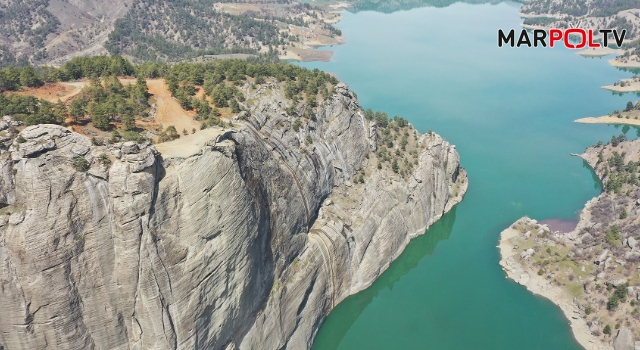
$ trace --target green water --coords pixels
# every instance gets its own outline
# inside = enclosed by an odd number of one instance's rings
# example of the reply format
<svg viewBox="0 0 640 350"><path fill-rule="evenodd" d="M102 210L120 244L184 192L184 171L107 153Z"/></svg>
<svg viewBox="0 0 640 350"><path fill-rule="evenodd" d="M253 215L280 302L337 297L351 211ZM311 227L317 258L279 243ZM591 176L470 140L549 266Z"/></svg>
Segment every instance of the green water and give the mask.
<svg viewBox="0 0 640 350"><path fill-rule="evenodd" d="M585 59L566 49L498 49L496 43L497 29L519 28L518 4L476 5L458 3L444 8L427 7L385 14L368 11L345 14L339 25L347 36L346 45L331 48L335 53L331 62L302 64L335 73L357 93L363 106L406 117L422 132L432 129L457 146L463 166L468 170L470 187L464 201L422 236L414 240L396 262L368 289L345 300L327 317L316 338L314 350L337 349L579 349L561 312L549 301L531 294L522 287L506 279L498 264L499 253L496 247L499 232L524 214L539 219L555 218L574 219L586 201L600 193L599 184L581 160L568 154L582 152L587 146L623 132L636 138L636 129L599 125L580 125L571 121L586 116L598 116L620 108L636 96L616 96L598 87L630 75L609 66L604 59Z"/></svg>

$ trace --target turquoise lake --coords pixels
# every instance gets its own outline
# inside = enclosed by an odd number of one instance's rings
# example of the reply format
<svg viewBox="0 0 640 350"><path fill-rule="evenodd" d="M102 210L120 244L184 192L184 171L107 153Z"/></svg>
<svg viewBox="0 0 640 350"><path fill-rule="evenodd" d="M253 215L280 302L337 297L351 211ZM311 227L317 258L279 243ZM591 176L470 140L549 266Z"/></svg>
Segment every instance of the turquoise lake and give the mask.
<svg viewBox="0 0 640 350"><path fill-rule="evenodd" d="M497 48L498 28L519 30L518 3L480 4L457 3L443 8L424 7L387 14L370 11L347 13L338 25L347 36L345 45L327 48L335 52L329 63L305 63L301 65L333 72L356 92L363 107L406 117L422 132L435 131L457 146L463 166L468 170L470 187L462 203L409 245L406 250L370 288L345 300L327 317L315 340L313 350L344 349L579 349L560 310L547 300L533 295L524 288L507 279L499 265L499 253L496 247L500 232L524 214L539 220L552 218L575 219L586 201L600 193L599 184L582 160L569 154L583 152L586 147L624 132L631 138L638 137L636 128L577 124L572 120L587 116L599 116L624 107L627 101L639 99L634 95L616 96L599 87L632 75L607 65L607 59L586 59L565 48Z"/></svg>

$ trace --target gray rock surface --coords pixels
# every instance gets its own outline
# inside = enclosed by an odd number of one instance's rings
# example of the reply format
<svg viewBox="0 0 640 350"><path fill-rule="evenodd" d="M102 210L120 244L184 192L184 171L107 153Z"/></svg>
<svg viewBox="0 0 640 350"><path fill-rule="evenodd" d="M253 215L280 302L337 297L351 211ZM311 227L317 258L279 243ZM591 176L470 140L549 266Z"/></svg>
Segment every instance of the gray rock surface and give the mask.
<svg viewBox="0 0 640 350"><path fill-rule="evenodd" d="M635 350L635 346L634 344L632 331L625 327L621 327L614 341L613 342L613 346L615 350Z"/></svg>
<svg viewBox="0 0 640 350"><path fill-rule="evenodd" d="M404 179L389 171L371 171L365 184L345 185L365 163L365 155L376 149L376 124L365 119L355 95L341 84L332 97L319 105L315 118L306 120L296 133L290 126L294 120L284 112L287 102L274 87L269 95L261 88L246 95L255 102L249 119L231 132L222 132L194 155L184 158L162 158L154 146L129 144L94 147L88 138L55 125L30 126L21 132L26 142L15 142L0 157L0 202L3 206L0 239L0 349L26 349L308 349L325 316L344 298L369 286L402 251L412 237L417 236L461 200L467 188L467 179L454 147L435 134L419 135L421 150L414 172ZM84 157L91 166L86 172L73 167L76 157ZM103 153L111 159L110 165L98 161Z"/></svg>

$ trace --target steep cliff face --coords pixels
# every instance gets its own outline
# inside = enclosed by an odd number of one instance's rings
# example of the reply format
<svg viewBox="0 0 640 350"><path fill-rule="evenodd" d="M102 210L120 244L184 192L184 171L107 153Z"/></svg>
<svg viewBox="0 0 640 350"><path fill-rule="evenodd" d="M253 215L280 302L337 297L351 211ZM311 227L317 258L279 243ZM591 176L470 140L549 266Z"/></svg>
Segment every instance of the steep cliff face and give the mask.
<svg viewBox="0 0 640 350"><path fill-rule="evenodd" d="M324 317L339 301L371 284L415 235L420 234L461 199L468 185L455 148L434 133L416 137L421 148L413 173L404 177L387 170L378 170L367 156L376 149L376 125L365 118L352 92L342 85L318 107L314 117L292 127L296 120L285 111L288 105L277 85L268 85L246 92L251 111L245 122L225 130L208 129L157 147L132 143L95 146L85 137L58 126L44 125L25 128L0 161L0 267L0 349L70 348L251 349L309 348ZM367 182L354 184L349 180L363 168L367 170Z"/></svg>

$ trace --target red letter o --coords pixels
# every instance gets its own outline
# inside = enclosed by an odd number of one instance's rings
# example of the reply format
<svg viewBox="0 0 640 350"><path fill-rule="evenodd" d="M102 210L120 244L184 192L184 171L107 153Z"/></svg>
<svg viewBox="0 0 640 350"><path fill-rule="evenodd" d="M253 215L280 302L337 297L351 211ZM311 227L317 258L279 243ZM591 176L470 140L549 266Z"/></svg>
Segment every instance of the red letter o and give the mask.
<svg viewBox="0 0 640 350"><path fill-rule="evenodd" d="M568 48L575 49L581 49L585 47L587 43L587 37L586 32L584 29L576 28L570 28L572 29L567 29L565 32L564 42L566 47ZM573 34L571 33L580 34L582 38L582 39L580 43L581 44L575 45L569 43L570 34Z"/></svg>

